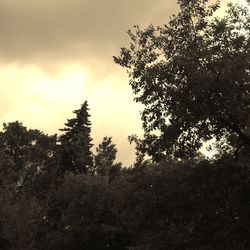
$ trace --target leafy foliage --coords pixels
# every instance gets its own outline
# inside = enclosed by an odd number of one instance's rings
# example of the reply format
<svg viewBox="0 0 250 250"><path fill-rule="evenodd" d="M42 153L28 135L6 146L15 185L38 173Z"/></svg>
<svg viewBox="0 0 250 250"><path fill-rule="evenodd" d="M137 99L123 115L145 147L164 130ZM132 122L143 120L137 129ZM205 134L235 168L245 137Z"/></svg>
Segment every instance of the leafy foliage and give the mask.
<svg viewBox="0 0 250 250"><path fill-rule="evenodd" d="M94 157L94 166L93 173L102 176L106 176L108 175L110 177L119 171L121 166L121 163L115 163L117 150L116 145L112 143L112 137L109 137L105 136L102 141L98 146L96 149L96 154Z"/></svg>
<svg viewBox="0 0 250 250"><path fill-rule="evenodd" d="M249 72L250 60L249 54L250 44L249 36L250 32L249 22L250 18L248 10L240 6L229 4L225 17L218 17L214 15L219 6L219 2L208 6L208 0L179 0L180 12L172 17L168 25L156 28L151 25L143 31L137 25L134 32L128 31L131 41L129 48L122 48L119 57L114 57L116 63L127 69L130 77L130 84L136 96L135 100L145 105L145 109L142 113L142 119L145 132L145 144L149 141L161 147L154 150L180 158L188 158L193 157L196 151L200 149L204 141L214 138L221 144L227 145L227 149L237 149L250 144L249 124L250 120L250 76ZM156 129L161 134L152 139L152 134ZM149 149L148 154L154 157Z"/></svg>
<svg viewBox="0 0 250 250"><path fill-rule="evenodd" d="M51 191L48 197L48 222L52 231L48 232L48 236L50 239L48 248L53 249L84 249L88 250L109 249L125 249L127 242L127 234L122 227L113 206L115 196L116 195L108 190L108 186L104 178L82 175L75 175L70 174L65 176L64 182L57 190Z"/></svg>
<svg viewBox="0 0 250 250"><path fill-rule="evenodd" d="M3 130L0 134L0 150L12 158L14 162L16 169L20 170L33 164L42 166L53 154L55 148L56 140L56 135L49 136L38 130L34 129L28 129L22 125L23 124L17 121L8 124L4 123L3 126Z"/></svg>
<svg viewBox="0 0 250 250"><path fill-rule="evenodd" d="M0 166L1 182L0 187L6 191L10 187L15 190L23 188L25 185L32 184L32 188L35 189L34 181L39 174L43 171L47 162L53 157L55 150L57 137L56 135L50 136L36 129L28 129L19 122L18 121L2 125L4 130L0 132L0 156L1 154Z"/></svg>
<svg viewBox="0 0 250 250"><path fill-rule="evenodd" d="M249 164L243 166L233 161L233 157L228 155L213 162L207 160L179 162L173 161L165 161L159 164L144 164L128 169L121 169L111 183L107 181L106 176L101 174L96 175L80 173L65 172L64 175L53 176L53 180L44 185L38 185L43 191L43 197L36 194L40 191L35 186L28 185L32 179L37 184L41 184L47 171L43 171L39 174L31 172L30 177L24 181L22 190L7 188L0 190L0 241L6 250L19 249L37 250L50 249L56 250L77 249L95 250L102 249L122 250L128 249L133 250L150 249L154 250L177 249L195 250L200 249L227 249L232 250L249 249L250 245L249 236L249 220L250 202L249 198L250 182L249 175L250 171ZM14 162L5 155L2 160L4 166L14 172L18 170L13 167ZM114 147L110 138L106 137L103 145ZM11 182L4 182L6 186L11 187Z"/></svg>

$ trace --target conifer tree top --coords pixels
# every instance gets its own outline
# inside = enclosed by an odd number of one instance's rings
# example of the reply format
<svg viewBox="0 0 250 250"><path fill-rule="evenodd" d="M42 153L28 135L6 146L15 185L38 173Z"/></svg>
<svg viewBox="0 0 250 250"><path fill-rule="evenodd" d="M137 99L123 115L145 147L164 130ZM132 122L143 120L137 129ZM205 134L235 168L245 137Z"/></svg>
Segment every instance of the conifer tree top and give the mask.
<svg viewBox="0 0 250 250"><path fill-rule="evenodd" d="M65 128L59 130L64 132L66 132L60 136L59 141L62 143L66 143L73 142L75 137L77 137L81 134L90 134L91 130L91 123L89 119L90 117L88 105L87 101L85 101L81 106L81 108L73 111L73 112L76 116L73 118L69 119L68 118L66 123L65 124Z"/></svg>

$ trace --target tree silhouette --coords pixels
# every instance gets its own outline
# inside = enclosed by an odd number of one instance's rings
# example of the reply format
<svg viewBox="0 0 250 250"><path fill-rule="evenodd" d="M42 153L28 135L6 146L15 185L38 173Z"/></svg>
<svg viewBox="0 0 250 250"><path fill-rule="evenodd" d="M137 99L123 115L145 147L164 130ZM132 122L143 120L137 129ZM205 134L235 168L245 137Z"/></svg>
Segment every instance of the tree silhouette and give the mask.
<svg viewBox="0 0 250 250"><path fill-rule="evenodd" d="M73 111L76 116L75 118L70 119L69 118L65 124L65 128L59 130L64 132L59 138L59 150L60 160L59 164L61 169L77 173L86 173L88 169L92 166L92 154L91 150L92 144L91 145L92 138L90 137L91 129L91 123L89 119L90 115L89 114L89 110L87 100L82 104L80 109Z"/></svg>
<svg viewBox="0 0 250 250"><path fill-rule="evenodd" d="M101 176L105 176L115 174L115 172L119 171L120 167L121 167L121 163L115 163L117 150L116 145L112 143L112 137L109 137L105 136L102 141L98 146L96 149L96 154L94 157L94 166L93 173Z"/></svg>
<svg viewBox="0 0 250 250"><path fill-rule="evenodd" d="M28 129L20 122L17 121L6 124L5 122L3 125L3 131L0 132L0 153L1 157L0 164L1 181L3 185L7 183L12 184L15 189L19 184L19 188L30 178L34 177L43 170L45 165L47 161L53 157L55 149L57 137L56 135L50 136L36 129Z"/></svg>
<svg viewBox="0 0 250 250"><path fill-rule="evenodd" d="M144 30L135 26L135 32L128 31L132 44L127 48L122 48L119 57L114 57L116 63L127 69L130 77L130 82L137 102L144 104L145 108L142 114L142 118L145 135L144 143L150 142L149 149L153 148L151 144L160 145L160 153L180 158L192 158L202 146L203 142L215 138L219 146L226 146L223 151L235 150L237 156L240 150L250 144L250 74L249 70L250 64L249 50L250 46L249 36L250 32L249 20L250 16L247 8L236 5L229 4L225 17L218 17L213 14L219 7L219 2L208 6L208 0L179 0L180 11L177 15L172 17L168 25L157 28L150 26ZM159 136L151 137L155 130L160 132ZM154 156L148 151L149 155Z"/></svg>

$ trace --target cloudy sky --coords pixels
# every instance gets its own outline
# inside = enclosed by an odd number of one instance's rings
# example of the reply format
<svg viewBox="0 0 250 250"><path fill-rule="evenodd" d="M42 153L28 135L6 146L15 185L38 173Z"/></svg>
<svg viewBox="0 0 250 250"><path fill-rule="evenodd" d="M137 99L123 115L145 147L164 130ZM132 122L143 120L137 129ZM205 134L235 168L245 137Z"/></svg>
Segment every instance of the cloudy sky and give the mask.
<svg viewBox="0 0 250 250"><path fill-rule="evenodd" d="M141 27L145 27L150 24L161 25L167 22L170 15L178 10L175 0L0 0L0 123L18 120L29 128L37 128L49 134L58 133L58 129L63 127L64 121L72 116L72 111L79 108L85 99L89 101L92 125L92 137L97 145L105 135L111 136L118 147L118 159L126 165L131 164L134 158L133 149L127 142L128 135L135 134L142 135L139 111L141 107L133 102L133 96L128 83L128 79L125 71L113 62L112 56L119 54L120 47L128 45L128 38L126 31L136 24Z"/></svg>

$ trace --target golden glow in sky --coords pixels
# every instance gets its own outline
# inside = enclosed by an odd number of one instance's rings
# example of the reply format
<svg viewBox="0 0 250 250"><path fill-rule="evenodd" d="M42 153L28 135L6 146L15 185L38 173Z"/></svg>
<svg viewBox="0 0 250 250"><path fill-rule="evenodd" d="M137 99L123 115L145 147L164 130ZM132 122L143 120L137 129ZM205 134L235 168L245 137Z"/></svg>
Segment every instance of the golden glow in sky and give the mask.
<svg viewBox="0 0 250 250"><path fill-rule="evenodd" d="M90 70L80 64L67 64L59 66L51 72L45 71L36 66L30 66L20 67L16 65L0 66L0 79L1 105L2 106L0 123L9 122L17 120L22 121L24 125L30 128L36 128L50 134L57 133L59 128L63 128L67 118L71 118L73 110L78 109L85 99L89 101L92 126L92 136L96 145L101 141L104 136L112 136L119 149L118 156L124 163L129 164L133 157L133 152L127 141L127 136L136 133L141 134L139 112L139 106L132 101L132 95L129 88L125 74L115 75L110 74L104 78L99 79L95 79ZM131 154L129 159L128 152Z"/></svg>

